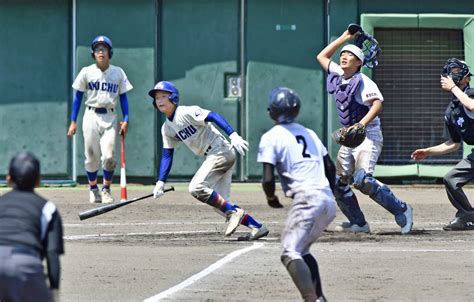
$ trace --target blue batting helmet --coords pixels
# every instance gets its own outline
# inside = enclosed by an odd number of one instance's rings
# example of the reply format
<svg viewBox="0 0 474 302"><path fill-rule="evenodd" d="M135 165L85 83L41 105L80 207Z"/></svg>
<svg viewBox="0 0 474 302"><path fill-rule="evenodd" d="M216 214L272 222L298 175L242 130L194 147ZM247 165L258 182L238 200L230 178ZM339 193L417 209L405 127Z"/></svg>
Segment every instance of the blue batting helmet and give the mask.
<svg viewBox="0 0 474 302"><path fill-rule="evenodd" d="M169 100L176 105L178 105L179 101L179 92L175 85L172 83L168 81L160 81L155 85L153 89L152 89L147 93L153 98L154 98L157 91L165 91L170 93ZM155 103L153 100L153 105L155 105Z"/></svg>
<svg viewBox="0 0 474 302"><path fill-rule="evenodd" d="M294 121L298 114L300 109L301 104L299 96L292 90L288 88L284 87L277 87L272 90L270 94L268 106L268 110L270 117L274 120L279 123L290 123Z"/></svg>
<svg viewBox="0 0 474 302"><path fill-rule="evenodd" d="M91 52L92 58L96 58L94 56L94 50L95 46L99 43L102 43L106 45L109 50L109 58L112 58L113 53L113 49L112 42L108 37L101 35L96 37L95 37L91 44Z"/></svg>

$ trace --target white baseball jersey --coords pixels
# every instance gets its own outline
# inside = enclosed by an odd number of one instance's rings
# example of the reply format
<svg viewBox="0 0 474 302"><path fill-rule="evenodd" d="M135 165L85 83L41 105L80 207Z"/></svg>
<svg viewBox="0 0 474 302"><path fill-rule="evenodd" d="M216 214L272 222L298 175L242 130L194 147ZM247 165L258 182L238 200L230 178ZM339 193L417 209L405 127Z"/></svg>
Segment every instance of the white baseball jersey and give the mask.
<svg viewBox="0 0 474 302"><path fill-rule="evenodd" d="M366 126L367 136L361 145L355 148L350 148L342 146L339 150L336 163L336 171L337 175L342 176L345 183L351 183L353 173L358 169L364 169L366 173L373 173L379 156L381 152L383 144L383 138L381 130L381 125L380 118L377 116ZM361 73L362 79L358 92L356 95L356 102L370 107L373 100L378 99L383 102L383 97L377 85L369 78L365 75ZM333 72L343 75L343 70L339 65L332 61L329 65L329 72ZM343 78L343 83L345 82Z"/></svg>
<svg viewBox="0 0 474 302"><path fill-rule="evenodd" d="M85 93L85 104L88 106L100 108L106 108L111 109L116 107L116 101L118 96L131 90L133 87L129 81L124 71L119 67L110 64L107 70L103 71L95 64L82 68L75 80L72 86L75 90L80 91Z"/></svg>
<svg viewBox="0 0 474 302"><path fill-rule="evenodd" d="M361 73L362 78L361 81L360 86L357 92L355 100L360 104L371 107L373 101L377 99L383 102L384 100L382 94L378 88L377 84L364 74ZM331 61L329 65L329 73L336 73L343 76L343 69L335 62ZM375 128L380 128L380 120L377 115L367 126L367 130ZM343 78L342 83L345 84L351 80L344 80Z"/></svg>
<svg viewBox="0 0 474 302"><path fill-rule="evenodd" d="M177 106L172 120L167 118L162 127L163 148L172 149L176 147L180 141L186 144L193 153L200 156L205 154L209 147L219 140L225 140L222 134L210 123L205 121L205 119L211 111L203 109L198 106L183 106Z"/></svg>
<svg viewBox="0 0 474 302"><path fill-rule="evenodd" d="M261 137L258 154L257 161L264 163L269 163L275 166L281 178L282 187L287 196L291 196L295 193L301 191L307 191L313 189L331 190L325 174L323 157L327 155L327 150L318 137L315 132L297 123L291 123L289 124L279 124L274 126Z"/></svg>
<svg viewBox="0 0 474 302"><path fill-rule="evenodd" d="M294 198L281 235L282 255L292 260L299 259L310 252L311 245L321 234L335 217L336 209L334 197L325 174L323 157L327 155L327 151L315 132L297 123L276 125L264 134L260 141L257 161L274 165L281 177L281 184L286 195Z"/></svg>

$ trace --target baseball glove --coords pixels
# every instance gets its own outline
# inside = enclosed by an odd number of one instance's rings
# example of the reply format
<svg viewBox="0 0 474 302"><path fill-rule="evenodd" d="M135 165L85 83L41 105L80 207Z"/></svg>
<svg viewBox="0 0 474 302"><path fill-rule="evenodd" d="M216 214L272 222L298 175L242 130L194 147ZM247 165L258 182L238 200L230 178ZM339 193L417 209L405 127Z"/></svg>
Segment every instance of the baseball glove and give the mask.
<svg viewBox="0 0 474 302"><path fill-rule="evenodd" d="M336 143L350 148L354 148L360 145L364 140L366 136L366 130L364 124L358 123L348 128L341 128L337 130L332 133L332 137Z"/></svg>

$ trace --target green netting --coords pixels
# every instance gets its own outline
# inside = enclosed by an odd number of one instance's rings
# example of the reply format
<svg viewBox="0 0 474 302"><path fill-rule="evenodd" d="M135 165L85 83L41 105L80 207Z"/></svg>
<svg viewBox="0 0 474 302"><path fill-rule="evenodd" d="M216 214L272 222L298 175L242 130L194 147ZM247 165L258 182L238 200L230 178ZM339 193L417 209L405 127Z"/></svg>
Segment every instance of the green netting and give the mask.
<svg viewBox="0 0 474 302"><path fill-rule="evenodd" d="M463 30L465 50L464 48L465 57L468 63L474 61L474 28L473 21L474 15L464 14L361 14L361 24L365 31L371 34L374 34L374 28L431 28L454 29L459 29ZM380 177L403 176L410 176L414 173L421 177L442 177L452 166L432 166L412 164L414 165L394 166L384 166L378 165L375 171L375 176ZM464 154L470 153L471 151L469 146L464 146ZM363 70L366 74L371 75L371 71Z"/></svg>

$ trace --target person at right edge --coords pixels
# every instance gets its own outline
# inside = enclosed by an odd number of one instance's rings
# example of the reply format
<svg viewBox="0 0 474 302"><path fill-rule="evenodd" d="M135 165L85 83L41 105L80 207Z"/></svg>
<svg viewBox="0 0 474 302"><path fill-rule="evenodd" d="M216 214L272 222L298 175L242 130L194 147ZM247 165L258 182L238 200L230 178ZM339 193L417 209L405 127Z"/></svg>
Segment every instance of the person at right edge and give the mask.
<svg viewBox="0 0 474 302"><path fill-rule="evenodd" d="M345 43L357 37L360 33L350 34L347 30L335 40L328 45L317 55L317 59L323 69L328 72L327 83L327 89L329 93L334 95L340 122L343 127L365 127L367 136L359 146L352 148L341 146L337 155L336 168L337 177L334 193L338 206L349 221L335 227L335 231L369 233L370 229L354 193L350 187L351 184L362 193L368 196L393 215L397 224L401 227L401 234L407 234L412 230L413 220L413 211L411 206L397 198L388 186L373 177L374 169L382 149L383 141L380 118L378 116L382 109L383 97L375 83L360 71L364 63L365 55L360 48L352 44L345 45L340 51L339 64L330 60L331 56Z"/></svg>
<svg viewBox="0 0 474 302"><path fill-rule="evenodd" d="M459 149L463 141L470 145L474 145L474 89L470 89L469 85L471 78L471 74L466 63L456 58L450 58L444 66L440 81L442 89L451 93L453 97L445 112L445 135L446 141L438 145L415 150L410 157L416 160L421 160L429 156L440 155L456 151ZM474 149L472 149L470 154L460 162L444 176L443 180L447 193L448 199L457 210L454 219L442 228L446 231L455 231L474 230L474 210L463 190L462 187L474 179Z"/></svg>
<svg viewBox="0 0 474 302"><path fill-rule="evenodd" d="M13 157L10 162L7 181L13 189L0 197L0 302L39 302L59 301L60 267L59 255L64 254L63 231L61 217L55 205L37 194L34 190L40 183L40 163L33 155L27 152L22 152ZM47 269L47 275L49 279L49 289L46 283L42 260L46 257Z"/></svg>

